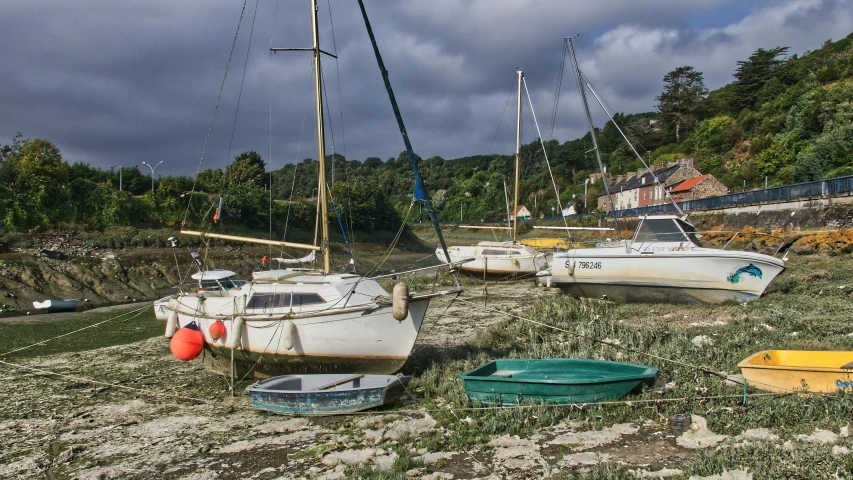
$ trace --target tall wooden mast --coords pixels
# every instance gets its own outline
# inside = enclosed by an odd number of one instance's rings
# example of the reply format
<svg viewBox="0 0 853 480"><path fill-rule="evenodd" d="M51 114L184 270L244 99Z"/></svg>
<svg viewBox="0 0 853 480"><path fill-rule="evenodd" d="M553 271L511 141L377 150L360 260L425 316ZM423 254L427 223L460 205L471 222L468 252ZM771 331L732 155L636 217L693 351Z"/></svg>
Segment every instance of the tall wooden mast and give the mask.
<svg viewBox="0 0 853 480"><path fill-rule="evenodd" d="M329 240L327 194L325 164L325 149L324 118L322 100L321 55L319 37L317 13L318 13L316 0L311 0L312 31L313 36L314 70L316 109L319 169L318 190L318 198L320 207L319 220L321 227L321 235L320 250L323 256L323 271L328 274L331 268L330 244Z"/></svg>
<svg viewBox="0 0 853 480"><path fill-rule="evenodd" d="M517 241L518 207L520 172L520 159L521 137L522 105L522 91L523 71L517 70L518 80L517 116L517 139L516 144L515 167L514 203L513 216L513 231L512 240L515 244Z"/></svg>

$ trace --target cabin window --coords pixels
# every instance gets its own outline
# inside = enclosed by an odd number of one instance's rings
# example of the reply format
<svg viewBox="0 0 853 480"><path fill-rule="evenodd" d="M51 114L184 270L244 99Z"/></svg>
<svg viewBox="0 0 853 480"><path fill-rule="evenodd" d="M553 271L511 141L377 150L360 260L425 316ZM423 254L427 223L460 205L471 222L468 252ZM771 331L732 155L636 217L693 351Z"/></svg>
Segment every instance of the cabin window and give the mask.
<svg viewBox="0 0 853 480"><path fill-rule="evenodd" d="M250 300L246 308L269 310L267 309L288 308L291 306L291 295L292 297L292 306L298 306L321 303L326 303L325 299L315 293L256 293Z"/></svg>
<svg viewBox="0 0 853 480"><path fill-rule="evenodd" d="M482 255L501 256L506 256L510 253L508 250L492 249L484 249Z"/></svg>
<svg viewBox="0 0 853 480"><path fill-rule="evenodd" d="M695 232L695 227L692 225L679 219L680 220L675 220L678 224L686 234L691 241L698 246L701 246L700 240L698 238Z"/></svg>
<svg viewBox="0 0 853 480"><path fill-rule="evenodd" d="M293 293L293 306L302 305L322 303L326 303L326 301L319 295L315 293Z"/></svg>
<svg viewBox="0 0 853 480"><path fill-rule="evenodd" d="M654 219L656 220L644 220L633 241L642 243L653 242L681 242L685 240L685 235L678 227L675 221L669 219L663 220Z"/></svg>
<svg viewBox="0 0 853 480"><path fill-rule="evenodd" d="M253 309L264 309L264 310L289 306L290 303L289 298L289 293L276 293L274 294L257 294L253 295L247 307Z"/></svg>
<svg viewBox="0 0 853 480"><path fill-rule="evenodd" d="M224 288L228 289L233 288L239 288L243 285L243 281L238 279L234 276L230 276L220 281L220 282Z"/></svg>
<svg viewBox="0 0 853 480"><path fill-rule="evenodd" d="M201 280L200 283L200 287L203 288L217 288L221 285L215 280Z"/></svg>

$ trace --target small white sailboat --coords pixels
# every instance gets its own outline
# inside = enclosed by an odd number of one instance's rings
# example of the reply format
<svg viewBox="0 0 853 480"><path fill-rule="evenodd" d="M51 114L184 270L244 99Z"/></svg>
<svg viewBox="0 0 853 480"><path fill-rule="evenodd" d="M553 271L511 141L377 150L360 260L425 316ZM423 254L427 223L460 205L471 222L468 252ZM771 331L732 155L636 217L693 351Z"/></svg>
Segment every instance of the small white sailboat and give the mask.
<svg viewBox="0 0 853 480"><path fill-rule="evenodd" d="M315 90L319 168L318 193L321 242L315 245L241 237L184 230L182 234L309 250L309 255L293 261L282 259L279 264L295 266L256 273L251 281L229 288L219 288L220 278L208 289L204 282L213 280L206 275L198 278L198 288L171 297L165 337L171 338L179 327L199 333L190 334L197 349L183 359L193 358L204 349L209 353L204 360L216 370L242 376L266 377L286 373L358 373L388 374L398 371L409 357L423 322L430 300L438 296L461 293L460 287L426 293L410 293L405 283L398 283L390 295L377 281L380 277L367 278L353 273L331 274L331 255L327 217L327 186L325 176L325 145L320 58L316 0L311 0ZM423 201L434 220L434 214L415 163L415 199ZM311 262L318 253L322 258L322 269L296 268L296 264ZM393 96L389 94L409 153L411 149ZM443 242L438 225L434 222L439 239ZM377 59L384 72L377 48ZM385 75L386 88L392 91Z"/></svg>
<svg viewBox="0 0 853 480"><path fill-rule="evenodd" d="M632 239L600 244L595 248L575 248L554 255L552 267L537 274L541 283L561 289L568 294L581 297L602 297L621 302L655 302L678 303L698 302L715 303L731 300L743 302L760 297L771 281L785 269L785 260L759 253L702 247L694 227L686 218L673 215L648 215L641 218ZM583 78L578 67L571 38L567 38L579 90L592 136L600 169L604 171L586 98ZM605 192L610 195L605 181Z"/></svg>
<svg viewBox="0 0 853 480"><path fill-rule="evenodd" d="M436 248L436 256L442 263L469 262L459 265L461 270L471 273L504 277L532 275L547 267L550 263L551 254L538 251L530 246L519 243L517 239L519 185L520 175L521 127L522 92L523 72L518 69L517 127L515 165L514 205L512 219L512 240L504 242L485 241L472 246L451 246L447 248L447 255L442 248Z"/></svg>

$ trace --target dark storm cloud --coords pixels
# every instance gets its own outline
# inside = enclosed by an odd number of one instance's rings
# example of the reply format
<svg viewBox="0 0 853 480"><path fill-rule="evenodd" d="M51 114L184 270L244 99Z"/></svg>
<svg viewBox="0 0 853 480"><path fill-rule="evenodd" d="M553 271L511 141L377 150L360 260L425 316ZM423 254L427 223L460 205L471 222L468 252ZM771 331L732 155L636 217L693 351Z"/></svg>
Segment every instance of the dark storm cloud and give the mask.
<svg viewBox="0 0 853 480"><path fill-rule="evenodd" d="M628 113L651 110L665 72L687 63L704 72L711 89L729 82L737 62L759 47L791 46L791 53L817 48L825 39L845 37L853 24L849 0L804 0L758 3L748 14L731 0L679 0L586 2L498 0L368 1L366 6L416 151L424 157L439 155L450 158L488 152L495 122L513 85L516 67L524 70L541 129L548 134L563 37L577 33L581 68L614 109ZM0 3L0 142L8 142L16 133L53 140L69 161L81 161L104 167L165 160L157 174L195 174L243 2L155 0L136 4L102 1L54 2L42 1ZM248 3L203 167L220 167L243 150L256 149L275 167L316 155L312 99L311 54L304 52L269 53L269 47L310 47L308 0L278 2L261 0L255 17L253 0ZM332 2L333 32L325 2L320 2L322 48L338 53L339 59L323 58L328 106L329 148L353 158L396 156L403 148L356 2ZM570 72L566 73L554 135L561 140L576 138L586 130ZM506 111L491 152L504 154L513 148L513 111ZM231 135L253 16L256 22L232 146ZM532 126L525 124L525 142L537 137ZM737 19L721 26L715 17Z"/></svg>

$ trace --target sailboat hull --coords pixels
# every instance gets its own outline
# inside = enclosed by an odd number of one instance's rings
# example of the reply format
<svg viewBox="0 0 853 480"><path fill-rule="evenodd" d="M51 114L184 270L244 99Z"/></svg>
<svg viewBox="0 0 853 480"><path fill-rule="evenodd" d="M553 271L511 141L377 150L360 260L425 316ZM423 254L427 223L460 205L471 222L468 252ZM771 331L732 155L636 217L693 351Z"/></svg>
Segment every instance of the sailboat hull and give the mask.
<svg viewBox="0 0 853 480"><path fill-rule="evenodd" d="M251 373L250 377L258 378L291 373L352 373L391 374L399 370L409 357L422 324L431 296L410 300L408 315L402 322L393 318L391 305L378 306L374 305L349 308L339 313L326 313L322 315L288 319L284 316L260 318L246 317L239 344L234 350L235 375L239 377ZM210 335L209 328L217 319L179 312L178 319L180 326L185 326L195 321L205 337L205 364L218 373L231 374L232 337L236 329L232 317L224 320L226 335L215 341Z"/></svg>
<svg viewBox="0 0 853 480"><path fill-rule="evenodd" d="M748 252L727 251L710 249L696 249L681 251L647 252L632 251L627 254L623 248L593 248L589 249L575 249L555 255L552 266L551 284L570 295L580 297L604 297L619 302L714 303L728 301L746 302L761 296L771 281L784 270L784 262L771 256Z"/></svg>
<svg viewBox="0 0 853 480"><path fill-rule="evenodd" d="M436 256L442 263L463 262L459 268L464 271L473 274L481 275L485 274L492 277L507 277L532 275L547 267L550 262L550 254L537 252L530 247L524 245L502 246L502 249L508 252L521 252L496 255L485 254L484 250L496 250L493 245L457 246L447 248L450 258L449 262L441 249L436 249Z"/></svg>

